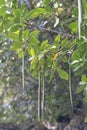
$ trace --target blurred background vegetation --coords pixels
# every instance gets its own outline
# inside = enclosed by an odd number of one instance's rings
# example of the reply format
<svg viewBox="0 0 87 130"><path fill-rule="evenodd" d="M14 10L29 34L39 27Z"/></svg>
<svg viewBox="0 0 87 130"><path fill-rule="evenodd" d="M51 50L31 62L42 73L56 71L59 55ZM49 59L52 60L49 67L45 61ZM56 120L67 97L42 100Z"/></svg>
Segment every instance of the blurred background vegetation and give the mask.
<svg viewBox="0 0 87 130"><path fill-rule="evenodd" d="M0 3L0 121L5 122L11 122L20 123L28 119L31 121L47 119L51 121L55 121L59 115L72 115L72 109L77 106L85 111L85 115L87 115L87 80L87 18L87 1L83 0L81 4L81 13L82 21L80 31L81 29L81 34L79 38L79 30L78 25L80 24L79 19L79 9L77 0L32 0L1 0Z"/></svg>

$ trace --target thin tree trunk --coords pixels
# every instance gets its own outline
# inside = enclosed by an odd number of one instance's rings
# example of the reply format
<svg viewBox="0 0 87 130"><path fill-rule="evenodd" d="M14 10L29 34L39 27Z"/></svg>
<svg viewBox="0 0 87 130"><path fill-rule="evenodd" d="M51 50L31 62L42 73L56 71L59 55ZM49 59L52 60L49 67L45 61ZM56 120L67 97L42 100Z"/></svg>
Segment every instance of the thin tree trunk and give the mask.
<svg viewBox="0 0 87 130"><path fill-rule="evenodd" d="M44 78L44 74L43 77L43 85L42 98L42 117L44 120L45 110L45 89Z"/></svg>
<svg viewBox="0 0 87 130"><path fill-rule="evenodd" d="M38 72L38 120L41 121L41 75L39 69Z"/></svg>

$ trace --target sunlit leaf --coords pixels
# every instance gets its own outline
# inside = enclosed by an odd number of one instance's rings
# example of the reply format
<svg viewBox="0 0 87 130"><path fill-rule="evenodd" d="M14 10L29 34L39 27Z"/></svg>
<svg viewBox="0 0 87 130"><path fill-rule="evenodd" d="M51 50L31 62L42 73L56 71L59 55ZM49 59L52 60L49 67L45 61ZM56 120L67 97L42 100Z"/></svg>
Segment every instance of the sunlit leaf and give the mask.
<svg viewBox="0 0 87 130"><path fill-rule="evenodd" d="M14 32L14 34L19 35L20 31L21 30L18 30Z"/></svg>
<svg viewBox="0 0 87 130"><path fill-rule="evenodd" d="M35 52L33 48L31 48L30 51L31 56L35 56Z"/></svg>
<svg viewBox="0 0 87 130"><path fill-rule="evenodd" d="M17 32L15 31L19 30L19 24L16 23L9 28L10 32Z"/></svg>

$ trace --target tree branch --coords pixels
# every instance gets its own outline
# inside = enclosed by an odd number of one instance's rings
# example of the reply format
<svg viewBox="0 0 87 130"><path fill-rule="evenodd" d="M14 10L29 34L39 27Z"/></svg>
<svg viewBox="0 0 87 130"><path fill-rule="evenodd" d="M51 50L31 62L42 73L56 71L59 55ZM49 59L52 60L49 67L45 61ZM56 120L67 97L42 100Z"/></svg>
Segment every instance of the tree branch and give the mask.
<svg viewBox="0 0 87 130"><path fill-rule="evenodd" d="M54 30L45 28L46 27L39 26L33 23L24 22L24 24L36 27L37 28L40 30L46 31L49 32L54 32L52 33L63 35L64 37L73 38L74 40L75 36L76 35L71 35L66 33Z"/></svg>

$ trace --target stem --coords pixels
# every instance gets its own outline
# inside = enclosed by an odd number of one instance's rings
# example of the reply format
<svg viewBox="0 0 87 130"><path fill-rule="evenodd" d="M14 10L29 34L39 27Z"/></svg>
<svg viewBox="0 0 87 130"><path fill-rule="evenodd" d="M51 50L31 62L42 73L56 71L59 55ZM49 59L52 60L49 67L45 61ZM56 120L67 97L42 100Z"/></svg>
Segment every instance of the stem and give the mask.
<svg viewBox="0 0 87 130"><path fill-rule="evenodd" d="M41 75L39 69L38 70L38 120L41 121Z"/></svg>
<svg viewBox="0 0 87 130"><path fill-rule="evenodd" d="M22 50L22 86L24 91L24 76L25 78L24 69L24 52Z"/></svg>
<svg viewBox="0 0 87 130"><path fill-rule="evenodd" d="M43 76L43 89L42 102L42 117L44 120L44 116L45 110L44 112L45 104L45 89L44 78L44 74Z"/></svg>
<svg viewBox="0 0 87 130"><path fill-rule="evenodd" d="M72 87L71 83L72 85L71 80L71 71L70 58L70 53L69 55L69 62L68 60L69 66L69 89L70 97L70 101L72 109L73 111L73 104L72 91Z"/></svg>
<svg viewBox="0 0 87 130"><path fill-rule="evenodd" d="M81 34L81 28L82 16L82 11L81 4L81 0L78 0L78 28L79 38L80 40Z"/></svg>

